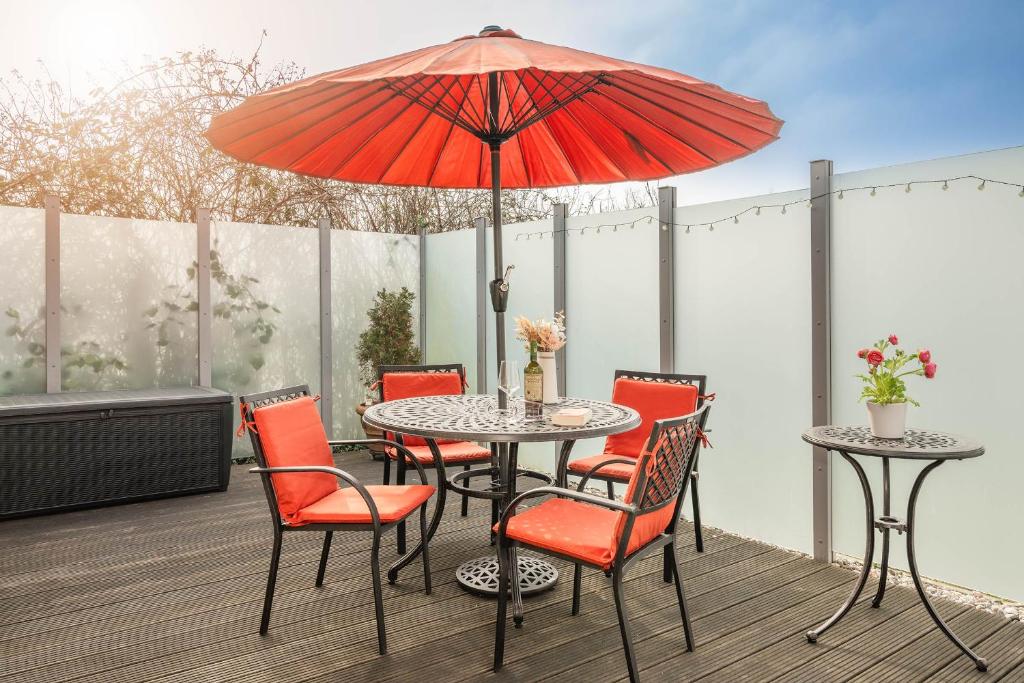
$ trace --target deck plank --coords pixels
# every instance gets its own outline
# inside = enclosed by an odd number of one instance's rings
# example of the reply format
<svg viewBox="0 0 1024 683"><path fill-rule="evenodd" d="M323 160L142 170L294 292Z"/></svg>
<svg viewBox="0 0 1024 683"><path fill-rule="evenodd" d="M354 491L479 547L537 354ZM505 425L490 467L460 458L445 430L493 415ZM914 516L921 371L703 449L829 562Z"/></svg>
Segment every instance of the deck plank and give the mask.
<svg viewBox="0 0 1024 683"><path fill-rule="evenodd" d="M486 533L489 505L472 500L469 518L458 516L458 498L452 497L432 546L433 595L423 594L421 564L413 563L384 593L390 655L378 658L367 564L370 535L365 533L336 535L324 588L313 588L321 535L287 535L269 636L259 637L257 629L272 535L260 481L236 465L229 491L3 522L0 531L0 680L20 683L186 681L192 683L334 681L618 681L626 675L609 580L599 572L585 572L581 616L569 615L570 581L527 601L524 629L508 629L505 668L497 675L490 672L496 603L464 593L454 581L454 569L465 560L491 552ZM706 528L704 553L695 553L691 526L680 528L678 557L693 621L698 650L686 654L673 589L662 582L659 556L640 561L626 578L626 591L642 678L651 681L871 680L1024 680L1024 625L945 602L939 608L958 632L989 660L995 676L985 679L934 628L910 591L893 587L880 611L862 604L813 647L801 635L843 601L854 579L852 572L814 562L807 557ZM365 481L379 481L382 467L362 454L346 454L341 465ZM393 536L385 540L382 564L394 558ZM554 562L568 576L572 565Z"/></svg>

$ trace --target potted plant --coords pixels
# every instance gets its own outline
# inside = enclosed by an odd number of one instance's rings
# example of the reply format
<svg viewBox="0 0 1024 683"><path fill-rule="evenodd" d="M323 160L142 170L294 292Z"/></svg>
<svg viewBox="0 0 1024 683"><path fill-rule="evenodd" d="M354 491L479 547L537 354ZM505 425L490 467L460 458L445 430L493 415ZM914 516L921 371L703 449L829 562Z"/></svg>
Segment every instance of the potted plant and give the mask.
<svg viewBox="0 0 1024 683"><path fill-rule="evenodd" d="M921 405L906 394L905 377L917 375L930 379L934 378L937 367L928 348L909 354L898 347L899 339L894 333L887 338L879 340L873 347L860 349L857 354L868 366L867 374L856 375L865 383L860 400L866 399L871 433L876 437L888 439L903 439L906 428L906 404Z"/></svg>
<svg viewBox="0 0 1024 683"><path fill-rule="evenodd" d="M368 311L369 326L360 335L356 348L361 380L365 388L365 401L356 407L356 411L361 417L365 411L376 399L375 391L379 366L413 364L420 362L420 352L414 341L412 305L416 296L404 286L400 291L379 290L376 294L373 307ZM367 438L382 438L381 432L362 423ZM374 444L370 449L374 459L383 458L383 447Z"/></svg>

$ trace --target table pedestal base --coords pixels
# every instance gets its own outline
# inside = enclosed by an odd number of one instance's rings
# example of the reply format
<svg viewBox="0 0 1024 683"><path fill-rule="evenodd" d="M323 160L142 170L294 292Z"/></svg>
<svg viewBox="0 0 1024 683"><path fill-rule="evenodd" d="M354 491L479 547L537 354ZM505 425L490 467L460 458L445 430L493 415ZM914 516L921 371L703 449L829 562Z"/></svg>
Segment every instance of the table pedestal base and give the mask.
<svg viewBox="0 0 1024 683"><path fill-rule="evenodd" d="M497 594L499 571L498 559L494 556L486 556L471 560L458 567L456 577L461 587L470 592L494 598ZM545 560L529 555L518 555L518 575L521 595L526 596L549 590L557 583L559 574L555 567Z"/></svg>

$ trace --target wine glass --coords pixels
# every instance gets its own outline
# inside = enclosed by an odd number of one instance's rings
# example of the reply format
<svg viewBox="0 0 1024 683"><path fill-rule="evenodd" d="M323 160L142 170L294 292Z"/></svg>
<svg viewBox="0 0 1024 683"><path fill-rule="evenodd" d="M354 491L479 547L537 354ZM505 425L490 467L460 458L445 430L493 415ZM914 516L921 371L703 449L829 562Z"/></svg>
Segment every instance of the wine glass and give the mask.
<svg viewBox="0 0 1024 683"><path fill-rule="evenodd" d="M506 409L499 409L499 412L507 416L511 416L515 414L514 408L517 395L521 388L520 371L518 362L514 360L503 360L500 365L498 375L498 390L506 395Z"/></svg>

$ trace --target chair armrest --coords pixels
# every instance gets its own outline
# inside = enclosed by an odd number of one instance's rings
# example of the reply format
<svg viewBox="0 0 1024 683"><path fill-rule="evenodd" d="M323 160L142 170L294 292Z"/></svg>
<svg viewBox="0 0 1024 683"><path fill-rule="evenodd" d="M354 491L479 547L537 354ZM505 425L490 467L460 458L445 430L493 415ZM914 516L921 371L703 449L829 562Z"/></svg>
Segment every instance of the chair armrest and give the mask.
<svg viewBox="0 0 1024 683"><path fill-rule="evenodd" d="M594 473L605 466L613 464L630 464L637 465L637 459L628 458L622 457L624 458L613 458L602 462L590 469L581 479L576 490L582 492L586 484Z"/></svg>
<svg viewBox="0 0 1024 683"><path fill-rule="evenodd" d="M266 476L276 473L309 473L313 472L331 474L352 486L360 495L368 507L374 527L379 529L380 523L380 517L375 503L366 488L352 475L340 469L326 466L283 466L279 467L257 467L249 469L249 473L256 473Z"/></svg>
<svg viewBox="0 0 1024 683"><path fill-rule="evenodd" d="M545 486L529 490L519 495L511 501L502 514L498 534L499 542L504 537L508 522L521 502L528 499L548 495L554 495L567 498L626 513L632 515L636 513L635 506L567 488Z"/></svg>
<svg viewBox="0 0 1024 683"><path fill-rule="evenodd" d="M395 441L384 439L352 439L350 440L329 440L328 445L333 446L363 445L374 444L381 444L395 448L409 462L413 465L419 474L422 484L428 484L425 471L422 466L407 447Z"/></svg>

